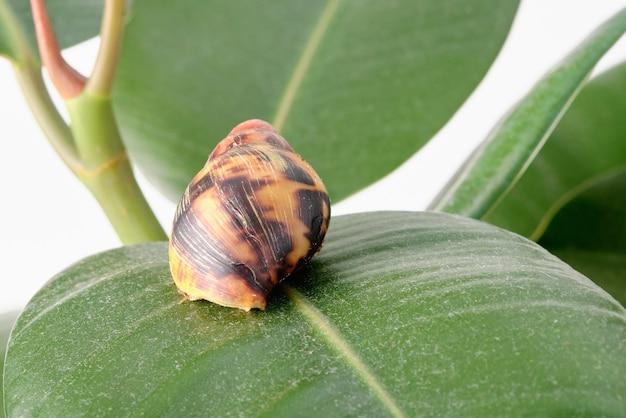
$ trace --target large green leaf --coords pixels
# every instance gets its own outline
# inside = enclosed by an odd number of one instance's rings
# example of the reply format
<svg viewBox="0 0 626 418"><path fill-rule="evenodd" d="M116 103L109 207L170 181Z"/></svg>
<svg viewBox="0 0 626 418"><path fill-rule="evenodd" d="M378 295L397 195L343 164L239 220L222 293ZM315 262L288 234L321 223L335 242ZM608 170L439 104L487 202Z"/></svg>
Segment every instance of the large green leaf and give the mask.
<svg viewBox="0 0 626 418"><path fill-rule="evenodd" d="M9 335L13 325L18 315L18 312L6 312L0 314L0 388L2 388L3 382L2 376L2 372L4 365L4 361ZM4 417L4 401L3 396L0 396L0 416Z"/></svg>
<svg viewBox="0 0 626 418"><path fill-rule="evenodd" d="M561 257L591 278L626 306L626 165L624 167L599 178L585 187L557 213L541 238L539 243Z"/></svg>
<svg viewBox="0 0 626 418"><path fill-rule="evenodd" d="M490 222L530 237L536 240L540 238L556 213L569 201L585 190L585 183L626 166L626 72L626 64L622 64L590 81L582 90L541 151L513 189L485 219ZM579 225L584 228L586 223Z"/></svg>
<svg viewBox="0 0 626 418"><path fill-rule="evenodd" d="M325 247L304 271L292 278L269 299L267 311L244 312L204 302L181 302L168 272L165 243L120 248L82 260L49 282L28 304L12 333L5 369L6 404L10 416L253 416L365 416L622 416L626 408L626 355L626 310L600 288L537 245L517 235L474 220L440 213L370 213L333 218Z"/></svg>
<svg viewBox="0 0 626 418"><path fill-rule="evenodd" d="M558 212L541 238L540 243L553 248L557 246L571 247L573 246L587 250L609 251L626 254L626 165L620 169L613 171L582 188L576 196Z"/></svg>
<svg viewBox="0 0 626 418"><path fill-rule="evenodd" d="M148 179L173 200L177 200L193 175L203 166L214 145L238 123L248 118L262 118L274 123L300 154L318 170L335 201L369 184L393 170L424 144L451 116L477 85L496 55L510 26L519 1L457 0L443 2L436 0L344 0L312 1L277 0L259 5L257 1L185 1L152 0L135 2L126 33L114 99L130 153Z"/></svg>
<svg viewBox="0 0 626 418"><path fill-rule="evenodd" d="M626 306L626 254L618 252L591 250L587 250L575 247L554 247L551 252L566 261L576 269L584 273L621 303L624 306Z"/></svg>
<svg viewBox="0 0 626 418"><path fill-rule="evenodd" d="M625 8L602 25L554 69L549 73L522 99L493 131L481 146L455 176L451 182L435 200L429 208L481 219L489 217L490 213L506 196L526 170L542 147L550 134L579 91L596 64L605 53L626 31L626 10ZM541 184L547 180L544 176Z"/></svg>
<svg viewBox="0 0 626 418"><path fill-rule="evenodd" d="M59 44L63 49L95 36L99 33L101 18L104 4L103 0L83 0L79 1L63 0L46 0L45 3L50 15L50 19L58 39ZM37 56L37 50L30 6L30 1L22 0L0 0L0 55L5 55L18 62L23 58L23 49L26 48L32 55Z"/></svg>
<svg viewBox="0 0 626 418"><path fill-rule="evenodd" d="M531 237L587 275L626 305L626 248L625 223L626 205L623 172L626 168L626 65L622 64L591 81L580 93L544 147L517 184L500 204L486 217L487 221Z"/></svg>

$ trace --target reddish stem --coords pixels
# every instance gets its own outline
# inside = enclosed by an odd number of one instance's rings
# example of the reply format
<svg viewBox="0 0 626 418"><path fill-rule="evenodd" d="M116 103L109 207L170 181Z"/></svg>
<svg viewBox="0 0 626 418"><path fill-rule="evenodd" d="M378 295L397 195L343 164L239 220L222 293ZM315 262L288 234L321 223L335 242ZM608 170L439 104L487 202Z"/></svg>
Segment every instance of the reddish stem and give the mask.
<svg viewBox="0 0 626 418"><path fill-rule="evenodd" d="M67 100L76 96L82 92L87 79L79 73L65 61L62 55L49 19L43 0L31 0L31 5L37 40L42 61L47 70L51 80L63 99Z"/></svg>

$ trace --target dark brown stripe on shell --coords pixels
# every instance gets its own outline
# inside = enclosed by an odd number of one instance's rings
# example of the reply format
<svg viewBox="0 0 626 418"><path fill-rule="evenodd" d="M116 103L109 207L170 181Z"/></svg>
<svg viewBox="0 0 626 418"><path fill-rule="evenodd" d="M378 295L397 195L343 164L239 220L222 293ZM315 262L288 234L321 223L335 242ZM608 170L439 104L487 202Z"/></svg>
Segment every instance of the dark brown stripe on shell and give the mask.
<svg viewBox="0 0 626 418"><path fill-rule="evenodd" d="M188 257L188 259L194 259L194 269L202 274L200 276L206 276L209 272L214 275L221 276L225 276L229 274L230 257L223 250L218 242L204 234L200 234L197 232L205 229L201 220L197 217L192 209L182 212L177 221L171 237L173 241L174 246L181 250L181 254L193 254L193 257Z"/></svg>
<svg viewBox="0 0 626 418"><path fill-rule="evenodd" d="M254 191L267 186L271 186L274 182L267 179L253 183L249 181L224 181L219 188L220 194L223 198L224 209L230 214L232 228L234 233L239 233L244 240L250 245L259 261L257 266L251 266L257 273L257 278L262 286L266 286L265 281L270 281L269 272L271 267L280 265L281 269L289 266L284 266L285 258L293 249L293 243L287 228L283 223L267 219L263 217L264 210L263 203L246 197L254 195ZM251 201L259 205L253 208ZM256 212L261 216L255 216ZM263 250L268 248L272 251Z"/></svg>
<svg viewBox="0 0 626 418"><path fill-rule="evenodd" d="M311 242L311 248L307 256L307 260L311 258L318 250L322 243L327 229L330 215L330 200L327 192L302 189L297 192L300 207L298 212L300 220L306 225L310 227L309 234L305 237ZM328 213L328 218L324 218L324 213Z"/></svg>
<svg viewBox="0 0 626 418"><path fill-rule="evenodd" d="M188 189L189 189L189 200L192 202L197 198L208 190L215 186L212 175L205 175L196 182L191 184Z"/></svg>
<svg viewBox="0 0 626 418"><path fill-rule="evenodd" d="M299 165L295 161L291 161L287 166L287 168L283 173L286 178L290 180L310 186L315 186L316 184L314 180L307 170L302 168L302 164L306 165L305 161L301 161Z"/></svg>

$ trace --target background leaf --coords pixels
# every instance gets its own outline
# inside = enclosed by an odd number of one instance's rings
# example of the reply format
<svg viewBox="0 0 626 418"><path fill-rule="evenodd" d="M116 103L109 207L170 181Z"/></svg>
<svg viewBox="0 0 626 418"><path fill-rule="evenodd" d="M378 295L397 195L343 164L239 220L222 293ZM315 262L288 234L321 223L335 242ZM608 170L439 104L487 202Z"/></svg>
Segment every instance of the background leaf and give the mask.
<svg viewBox="0 0 626 418"><path fill-rule="evenodd" d="M517 184L500 204L484 220L531 237L590 277L626 305L626 227L624 219L626 208L624 174L626 167L626 101L626 64L622 64L592 80L580 93L546 144Z"/></svg>
<svg viewBox="0 0 626 418"><path fill-rule="evenodd" d="M537 240L560 208L584 189L579 187L592 180L626 165L626 120L623 116L626 112L626 64L622 64L590 81L582 90L536 158L512 190L484 220Z"/></svg>
<svg viewBox="0 0 626 418"><path fill-rule="evenodd" d="M85 259L54 278L35 296L20 317L11 339L6 363L5 382L9 415L99 416L142 415L291 415L295 412L318 416L374 415L487 416L511 414L533 416L619 416L626 410L626 358L622 352L626 341L626 310L601 289L535 244L518 236L478 221L440 213L369 213L334 218L324 249L305 270L288 281L269 300L267 310L247 313L205 302L181 303L168 271L165 243L120 248Z"/></svg>
<svg viewBox="0 0 626 418"><path fill-rule="evenodd" d="M609 173L591 184L579 193L558 212L539 241L541 245L558 255L591 278L626 306L626 217L626 166L621 169Z"/></svg>
<svg viewBox="0 0 626 418"><path fill-rule="evenodd" d="M50 19L61 48L66 48L98 35L104 5L102 0L83 0L79 1L59 0L46 0L45 4L50 14ZM30 6L30 2L25 0L0 0L0 51L0 55L6 55L16 61L20 61L19 54L14 44L16 42L15 33L6 29L10 25L16 25L24 40L28 45L34 56L38 55Z"/></svg>
<svg viewBox="0 0 626 418"><path fill-rule="evenodd" d="M448 185L430 206L430 208L472 217L478 219L485 219L502 199L506 199L507 195L532 162L582 86L598 61L623 34L626 30L626 8L604 23L540 81L531 90L492 131L484 142L457 173Z"/></svg>
<svg viewBox="0 0 626 418"><path fill-rule="evenodd" d="M18 54L14 39L12 39L12 33L15 32L11 30L11 26L15 21L13 11L10 9L5 0L0 0L0 56L8 56L17 59Z"/></svg>
<svg viewBox="0 0 626 418"><path fill-rule="evenodd" d="M248 118L262 118L274 123L300 154L318 170L335 202L387 174L420 148L450 117L474 89L494 59L510 27L519 1L457 0L443 2L432 0L357 1L353 0L319 2L282 0L260 6L252 0L234 2L197 0L182 3L160 0L135 2L128 26L116 88L115 102L130 154L148 179L173 200L177 200L193 175L203 166L214 145L238 123Z"/></svg>

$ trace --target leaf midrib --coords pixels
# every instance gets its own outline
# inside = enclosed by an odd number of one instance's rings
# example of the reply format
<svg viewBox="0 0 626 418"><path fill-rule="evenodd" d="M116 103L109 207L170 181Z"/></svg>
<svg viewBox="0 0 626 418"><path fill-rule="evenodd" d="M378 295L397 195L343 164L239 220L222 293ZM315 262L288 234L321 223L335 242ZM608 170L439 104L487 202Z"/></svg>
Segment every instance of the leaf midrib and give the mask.
<svg viewBox="0 0 626 418"><path fill-rule="evenodd" d="M328 319L308 301L306 297L292 287L285 284L283 288L288 297L294 302L300 312L317 332L325 338L330 346L344 358L348 364L374 394L390 413L393 417L404 417L405 415L399 408L392 397L356 353L348 343L332 325Z"/></svg>
<svg viewBox="0 0 626 418"><path fill-rule="evenodd" d="M329 0L312 32L299 60L290 78L279 104L272 124L279 133L283 127L293 103L295 97L321 41L337 11L340 0Z"/></svg>

